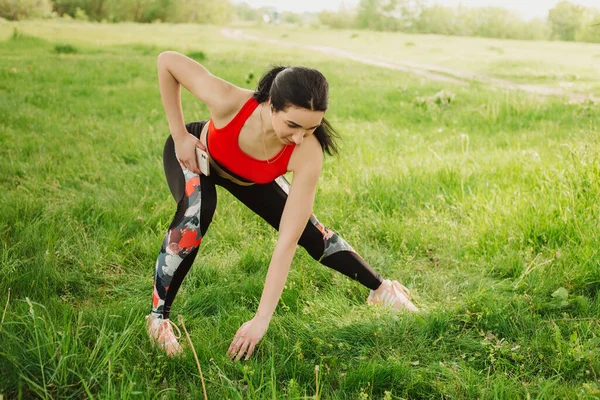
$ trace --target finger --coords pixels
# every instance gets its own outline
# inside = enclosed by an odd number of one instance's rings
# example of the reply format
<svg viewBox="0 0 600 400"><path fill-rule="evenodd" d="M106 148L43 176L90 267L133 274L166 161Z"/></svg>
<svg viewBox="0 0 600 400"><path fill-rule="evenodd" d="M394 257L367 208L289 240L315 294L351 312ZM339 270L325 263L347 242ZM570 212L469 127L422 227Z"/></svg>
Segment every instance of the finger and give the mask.
<svg viewBox="0 0 600 400"><path fill-rule="evenodd" d="M247 352L245 360L248 360L253 353L254 349L256 345L256 343L252 343L247 351Z"/></svg>
<svg viewBox="0 0 600 400"><path fill-rule="evenodd" d="M243 344L246 340L244 337L239 337L239 338L234 345L233 343L233 345L229 355L232 360L236 355Z"/></svg>
<svg viewBox="0 0 600 400"><path fill-rule="evenodd" d="M197 162L192 161L192 162L189 163L189 169L195 173L200 174L201 172L198 167Z"/></svg>
<svg viewBox="0 0 600 400"><path fill-rule="evenodd" d="M244 341L235 359L235 361L239 361L247 350L250 344L250 342L248 341Z"/></svg>
<svg viewBox="0 0 600 400"><path fill-rule="evenodd" d="M235 353L234 350L237 347L239 347L238 344L242 339L241 337L237 336L236 336L232 342L227 352L228 357L231 357Z"/></svg>

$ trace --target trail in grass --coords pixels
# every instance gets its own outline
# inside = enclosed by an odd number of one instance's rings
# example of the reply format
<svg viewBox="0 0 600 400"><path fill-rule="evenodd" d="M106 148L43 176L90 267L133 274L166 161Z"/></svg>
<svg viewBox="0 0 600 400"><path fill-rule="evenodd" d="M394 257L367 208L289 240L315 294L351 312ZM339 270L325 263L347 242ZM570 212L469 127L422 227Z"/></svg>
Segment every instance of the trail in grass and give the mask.
<svg viewBox="0 0 600 400"><path fill-rule="evenodd" d="M589 100L595 102L600 100L594 96L574 93L567 93L559 88L552 88L530 84L520 84L510 81L471 72L452 69L432 64L426 64L409 61L398 61L383 57L372 58L360 53L352 52L328 46L312 45L304 45L284 40L262 38L248 34L239 29L224 28L220 31L225 37L241 40L261 41L278 45L299 47L367 64L400 71L412 73L432 80L456 84L464 86L472 82L480 82L506 89L523 91L541 96L560 95L568 96L571 101L578 102Z"/></svg>

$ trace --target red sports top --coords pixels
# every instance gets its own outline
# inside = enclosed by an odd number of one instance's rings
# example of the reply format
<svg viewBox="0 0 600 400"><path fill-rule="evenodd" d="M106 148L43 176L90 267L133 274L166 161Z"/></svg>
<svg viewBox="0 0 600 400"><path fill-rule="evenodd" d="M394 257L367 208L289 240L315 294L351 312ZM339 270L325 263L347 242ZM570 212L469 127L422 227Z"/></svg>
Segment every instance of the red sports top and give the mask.
<svg viewBox="0 0 600 400"><path fill-rule="evenodd" d="M238 143L238 139L241 129L245 122L257 107L260 104L252 97L246 102L232 120L224 127L219 129L215 127L211 118L209 122L207 135L208 147L211 156L216 162L229 171L247 180L261 184L265 184L286 173L289 160L296 145L285 145L282 150L268 161L256 159L243 152Z"/></svg>

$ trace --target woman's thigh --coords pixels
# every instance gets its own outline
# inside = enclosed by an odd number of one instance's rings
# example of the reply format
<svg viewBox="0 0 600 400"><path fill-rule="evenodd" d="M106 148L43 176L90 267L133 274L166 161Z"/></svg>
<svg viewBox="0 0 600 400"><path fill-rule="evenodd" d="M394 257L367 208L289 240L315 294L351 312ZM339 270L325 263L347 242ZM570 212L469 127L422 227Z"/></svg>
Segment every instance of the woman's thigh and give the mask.
<svg viewBox="0 0 600 400"><path fill-rule="evenodd" d="M187 213L189 214L190 201L186 195L186 191L191 192L187 187L191 184L189 179L187 180L175 154L174 142L170 134L165 143L163 154L163 165L168 185L172 195L177 204L177 210L172 222L171 226L178 224ZM215 185L213 177L200 175L200 194L202 198L201 202L200 223L202 236L206 232L212 220L217 200ZM201 131L206 121L199 121L186 124L186 129L194 136L199 137Z"/></svg>
<svg viewBox="0 0 600 400"><path fill-rule="evenodd" d="M274 181L267 184L257 184L250 186L241 186L225 179L219 179L215 182L226 189L250 209L262 218L274 228L278 230L285 205L289 192L290 185L282 175ZM324 237L322 232L317 225L313 223L316 219L313 214L310 219L306 222L306 226L299 240L298 244L305 248L314 259L318 260L322 257L325 247Z"/></svg>

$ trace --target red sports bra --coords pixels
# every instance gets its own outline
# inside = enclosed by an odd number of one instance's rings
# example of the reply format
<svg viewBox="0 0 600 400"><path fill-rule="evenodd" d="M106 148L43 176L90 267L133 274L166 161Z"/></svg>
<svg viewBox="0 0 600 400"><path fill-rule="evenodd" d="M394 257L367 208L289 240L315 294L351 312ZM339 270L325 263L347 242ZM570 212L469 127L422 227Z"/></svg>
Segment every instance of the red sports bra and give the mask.
<svg viewBox="0 0 600 400"><path fill-rule="evenodd" d="M238 139L241 129L245 122L258 106L257 100L252 97L244 104L240 110L228 124L224 127L219 129L215 127L211 118L209 122L207 134L208 147L211 157L219 164L231 172L247 180L260 184L265 184L286 173L289 160L296 145L285 145L282 150L268 161L255 159L242 151L238 143Z"/></svg>

